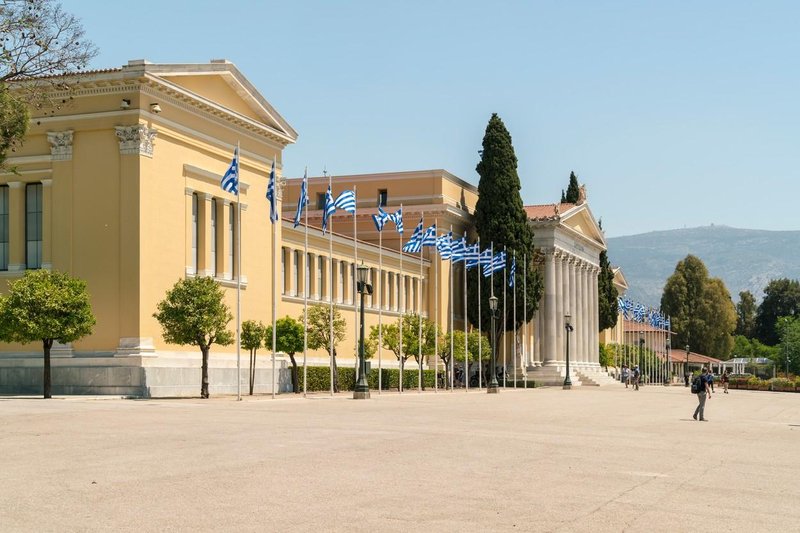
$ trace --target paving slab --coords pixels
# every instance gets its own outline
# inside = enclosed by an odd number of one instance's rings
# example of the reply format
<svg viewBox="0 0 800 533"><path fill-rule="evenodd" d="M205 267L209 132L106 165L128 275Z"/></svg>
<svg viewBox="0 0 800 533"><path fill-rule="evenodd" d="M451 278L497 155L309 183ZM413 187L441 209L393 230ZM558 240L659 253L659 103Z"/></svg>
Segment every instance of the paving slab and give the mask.
<svg viewBox="0 0 800 533"><path fill-rule="evenodd" d="M682 387L643 387L639 392L616 386L508 390L492 396L477 391L384 393L363 401L325 395L264 397L158 400L133 400L72 397L52 400L0 397L0 531L691 531L700 524L724 531L798 531L800 522L800 394L743 391L717 392L707 403L707 423L691 420L697 398Z"/></svg>

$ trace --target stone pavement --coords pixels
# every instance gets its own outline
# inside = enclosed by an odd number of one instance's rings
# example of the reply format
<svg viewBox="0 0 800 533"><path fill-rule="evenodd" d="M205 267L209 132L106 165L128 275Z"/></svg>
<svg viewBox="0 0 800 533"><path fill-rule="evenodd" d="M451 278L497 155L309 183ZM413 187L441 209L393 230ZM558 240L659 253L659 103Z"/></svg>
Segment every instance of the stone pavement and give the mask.
<svg viewBox="0 0 800 533"><path fill-rule="evenodd" d="M149 400L67 398L54 400L0 398L0 531L556 531L798 531L800 519L800 394L736 391L715 394L707 404L707 424L690 420L697 400L684 387L643 387L639 393L615 386L598 388L509 390L493 397L477 392L383 394L365 402L321 395L304 400L292 395L277 398Z"/></svg>

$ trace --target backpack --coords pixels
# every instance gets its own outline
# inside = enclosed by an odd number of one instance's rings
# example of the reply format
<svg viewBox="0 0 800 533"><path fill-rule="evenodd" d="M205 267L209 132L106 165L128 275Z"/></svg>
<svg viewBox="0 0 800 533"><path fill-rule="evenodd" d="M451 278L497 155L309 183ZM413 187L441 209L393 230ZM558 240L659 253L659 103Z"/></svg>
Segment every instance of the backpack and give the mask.
<svg viewBox="0 0 800 533"><path fill-rule="evenodd" d="M703 392L703 387L701 382L702 378L702 376L698 375L693 380L691 384L691 391L693 394L697 394L701 392Z"/></svg>

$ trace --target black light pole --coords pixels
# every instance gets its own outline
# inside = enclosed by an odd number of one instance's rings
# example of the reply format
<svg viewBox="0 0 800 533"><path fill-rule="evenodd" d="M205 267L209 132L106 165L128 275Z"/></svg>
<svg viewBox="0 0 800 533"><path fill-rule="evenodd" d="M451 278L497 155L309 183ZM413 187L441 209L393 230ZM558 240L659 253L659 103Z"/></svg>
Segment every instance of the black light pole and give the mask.
<svg viewBox="0 0 800 533"><path fill-rule="evenodd" d="M690 345L686 344L685 348L686 354L685 373L684 371L685 377L685 387L689 387L689 363Z"/></svg>
<svg viewBox="0 0 800 533"><path fill-rule="evenodd" d="M372 295L373 290L371 285L367 283L367 278L369 269L363 263L357 267L357 290L360 294L361 305L360 318L359 358L359 373L358 380L355 386L353 399L370 399L370 394L368 384L366 377L366 365L364 345L364 299L366 294Z"/></svg>
<svg viewBox="0 0 800 533"><path fill-rule="evenodd" d="M564 317L565 324L566 340L566 376L563 385L563 389L567 390L571 389L572 384L570 378L569 357L570 353L569 344L570 334L574 329L570 322L571 320L571 315L567 312Z"/></svg>
<svg viewBox="0 0 800 533"><path fill-rule="evenodd" d="M490 368L491 379L487 389L487 393L492 394L497 394L499 391L499 386L496 374L496 328L495 323L497 318L498 298L492 294L489 299L489 303L491 319L491 332L492 336L491 341L492 346L491 369Z"/></svg>

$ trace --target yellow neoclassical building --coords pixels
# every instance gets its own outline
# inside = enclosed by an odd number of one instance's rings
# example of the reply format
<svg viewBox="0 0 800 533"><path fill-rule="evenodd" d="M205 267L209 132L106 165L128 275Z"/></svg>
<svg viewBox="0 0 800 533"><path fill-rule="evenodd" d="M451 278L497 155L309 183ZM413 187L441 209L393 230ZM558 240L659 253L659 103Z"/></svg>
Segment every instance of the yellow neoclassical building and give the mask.
<svg viewBox="0 0 800 533"><path fill-rule="evenodd" d="M276 290L273 294L273 230L265 197L271 164L274 158L280 176L284 149L299 135L230 61L218 60L203 64L154 64L138 59L118 68L85 72L75 82L70 105L33 118L24 145L7 160L16 171L0 174L0 292L27 269L45 268L68 272L87 281L97 324L93 334L75 343L53 348L53 388L55 393L128 394L142 396L196 395L199 387L199 349L165 343L153 314L159 301L178 279L188 276L213 276L226 290L227 303L235 313L237 285L241 285L241 318L271 322L273 300L279 316L302 316L306 278L310 304L335 303L347 321L346 338L338 347L340 365L352 366L357 346L355 265L362 262L369 267L375 295L367 301L366 326L395 320L404 312L419 312L434 319L445 330L464 327L463 275L460 267L453 270L428 248L421 254L400 253L400 236L391 226L379 234L371 219L380 203L388 212L403 207L406 239L420 219L458 235L471 230L478 188L444 170L434 170L309 178L308 228L292 225L301 179L278 178L278 206L282 216L275 229ZM598 257L606 242L586 202L527 207L541 252L536 265L545 277L545 293L538 312L518 334L516 345L506 336L507 366L544 384L563 378L562 315L572 301L581 344L573 363L586 381L598 380L596 318ZM0 350L0 393L36 392L41 386L41 345L1 345ZM236 348L213 346L210 373L212 394L237 391ZM330 236L321 234L321 206L330 180L334 194L353 188L358 198L356 216L340 212L333 216ZM223 192L219 183L238 144L240 148L240 196ZM273 378L267 357L260 357L255 390L270 392ZM279 389L290 389L285 358L279 353ZM327 350L309 352L309 364L328 365ZM395 355L383 349L380 365L397 366Z"/></svg>

